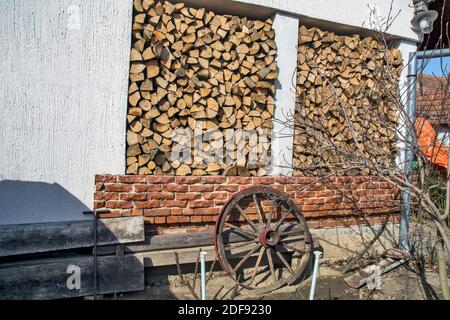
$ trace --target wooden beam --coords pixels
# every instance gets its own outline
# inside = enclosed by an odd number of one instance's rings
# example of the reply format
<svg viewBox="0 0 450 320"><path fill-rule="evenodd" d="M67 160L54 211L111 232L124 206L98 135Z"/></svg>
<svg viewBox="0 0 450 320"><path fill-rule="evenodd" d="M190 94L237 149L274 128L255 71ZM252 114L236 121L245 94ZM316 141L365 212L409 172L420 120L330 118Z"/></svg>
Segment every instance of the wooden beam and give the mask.
<svg viewBox="0 0 450 320"><path fill-rule="evenodd" d="M43 252L72 249L93 246L94 242L94 228L92 219L83 221L57 222L46 223L28 224L6 225L0 226L0 242L1 244L0 257ZM98 245L105 245L121 243L139 242L145 240L143 217L125 217L121 218L98 219L97 233Z"/></svg>
<svg viewBox="0 0 450 320"><path fill-rule="evenodd" d="M0 299L51 299L80 297L94 294L94 256L84 256L61 259L46 259L27 261L20 263L12 263L0 266ZM135 255L126 255L124 256L108 256L98 257L97 263L98 271L98 294L144 290L144 267L142 258Z"/></svg>
<svg viewBox="0 0 450 320"><path fill-rule="evenodd" d="M216 258L216 253L215 248L212 244L208 246L202 246L186 248L152 251L141 252L136 254L143 258L145 268L146 267L155 267L175 265L174 254L175 250L178 254L180 264L187 264L196 262L199 250L200 249L208 253L205 257L205 261L214 261ZM228 259L233 259L241 257L246 254L255 246L256 242L250 242L246 245L242 245L243 243L238 244L227 251L227 255ZM289 244L298 239L295 237L289 237L283 241ZM281 248L280 252L291 252L291 249L286 250ZM256 252L250 256L257 256L258 252ZM313 245L315 247L314 242Z"/></svg>
<svg viewBox="0 0 450 320"><path fill-rule="evenodd" d="M124 247L124 253L135 253L160 250L176 249L197 247L206 246L210 246L214 244L214 232L197 232L199 233L179 234L153 235L146 235L146 239L142 242L134 244L126 245ZM232 243L250 240L243 235L228 231L224 233L224 240ZM114 254L115 250L115 246L105 246L97 248L97 253L100 255ZM289 227L291 232L295 232L301 229L297 224L295 227ZM279 231L283 231L288 227L282 226Z"/></svg>

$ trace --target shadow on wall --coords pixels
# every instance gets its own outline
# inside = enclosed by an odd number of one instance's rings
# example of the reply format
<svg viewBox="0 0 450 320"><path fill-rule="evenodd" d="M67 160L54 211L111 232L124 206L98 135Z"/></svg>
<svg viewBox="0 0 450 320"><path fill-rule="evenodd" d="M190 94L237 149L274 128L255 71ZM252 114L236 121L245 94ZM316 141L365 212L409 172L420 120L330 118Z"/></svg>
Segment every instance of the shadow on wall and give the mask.
<svg viewBox="0 0 450 320"><path fill-rule="evenodd" d="M82 213L91 210L77 198L57 183L53 183L7 180L2 180L0 183L0 225L27 223L54 222L61 221L87 220L93 217Z"/></svg>

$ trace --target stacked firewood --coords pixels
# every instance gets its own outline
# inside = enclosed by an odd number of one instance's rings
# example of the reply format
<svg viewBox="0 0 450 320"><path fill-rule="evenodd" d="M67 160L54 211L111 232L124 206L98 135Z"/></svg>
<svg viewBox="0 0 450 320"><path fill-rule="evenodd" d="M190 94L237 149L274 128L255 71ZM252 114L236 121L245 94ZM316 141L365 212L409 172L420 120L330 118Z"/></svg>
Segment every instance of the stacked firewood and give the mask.
<svg viewBox="0 0 450 320"><path fill-rule="evenodd" d="M200 153L206 151L214 158L216 149L229 145L238 138L232 135L215 143L203 143L201 148L192 148L192 157L186 161L174 160L171 155L175 148L189 147L189 139L174 139L174 135L182 131L191 132L200 127L203 132L217 130L221 132L231 129L240 129L244 130L263 129L271 136L275 86L273 81L277 76L275 57L277 48L275 43L271 20L261 21L227 15L220 15L204 9L188 8L182 3L175 4L150 0L134 0L134 13L131 56L127 140L127 174L160 174L193 175L220 174L228 168L237 165L248 168L252 175L264 175L264 169L257 165L247 167L247 156L253 147L246 143L241 153L231 153L232 163L206 157L202 160ZM271 147L268 140L265 147Z"/></svg>
<svg viewBox="0 0 450 320"><path fill-rule="evenodd" d="M374 39L369 37L362 39L358 36L339 36L333 33L302 26L299 30L298 64L297 75L297 101L295 121L294 152L294 171L296 175L320 175L330 172L333 167L348 169L352 166L360 167L354 170L349 170L346 174L371 174L370 169L361 164L361 159L369 159L375 163L388 166L393 163L396 153L396 144L397 140L396 127L398 120L397 109L395 105L399 75L402 67L402 59L398 49L387 49Z"/></svg>

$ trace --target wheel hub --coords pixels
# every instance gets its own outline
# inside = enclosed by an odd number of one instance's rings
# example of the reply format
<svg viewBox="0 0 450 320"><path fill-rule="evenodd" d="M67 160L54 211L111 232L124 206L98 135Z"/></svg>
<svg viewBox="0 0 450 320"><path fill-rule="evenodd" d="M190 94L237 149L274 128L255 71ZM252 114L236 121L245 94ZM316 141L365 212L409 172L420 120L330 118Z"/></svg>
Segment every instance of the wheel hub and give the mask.
<svg viewBox="0 0 450 320"><path fill-rule="evenodd" d="M277 232L268 228L264 228L260 231L259 236L259 242L265 247L272 247L276 246L279 242L280 238Z"/></svg>

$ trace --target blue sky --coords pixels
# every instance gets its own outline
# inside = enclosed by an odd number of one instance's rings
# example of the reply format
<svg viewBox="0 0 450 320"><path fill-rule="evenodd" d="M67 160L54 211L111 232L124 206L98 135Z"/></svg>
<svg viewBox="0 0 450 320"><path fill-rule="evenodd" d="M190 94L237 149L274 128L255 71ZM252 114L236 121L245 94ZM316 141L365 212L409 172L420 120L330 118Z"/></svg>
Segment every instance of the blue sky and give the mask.
<svg viewBox="0 0 450 320"><path fill-rule="evenodd" d="M431 75L434 74L438 76L448 74L450 71L450 57L447 57L443 58L435 58L427 61L427 64L425 68L422 73ZM421 62L419 59L418 64L419 69L421 66ZM441 67L441 61L443 67L442 69ZM441 71L444 69L445 73Z"/></svg>

